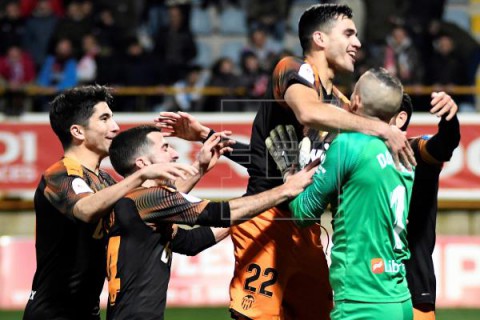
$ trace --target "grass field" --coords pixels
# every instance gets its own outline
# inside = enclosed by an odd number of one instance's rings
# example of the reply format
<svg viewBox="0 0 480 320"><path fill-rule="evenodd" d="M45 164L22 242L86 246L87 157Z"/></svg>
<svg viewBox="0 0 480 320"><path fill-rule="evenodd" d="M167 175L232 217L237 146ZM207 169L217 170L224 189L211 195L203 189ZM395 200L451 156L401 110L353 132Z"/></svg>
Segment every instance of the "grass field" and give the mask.
<svg viewBox="0 0 480 320"><path fill-rule="evenodd" d="M168 308L165 315L165 320L226 320L230 319L229 314L226 308ZM438 309L436 320L480 320L480 309ZM16 311L0 311L0 320L18 320L22 318L22 312ZM105 314L103 311L102 319L105 319Z"/></svg>

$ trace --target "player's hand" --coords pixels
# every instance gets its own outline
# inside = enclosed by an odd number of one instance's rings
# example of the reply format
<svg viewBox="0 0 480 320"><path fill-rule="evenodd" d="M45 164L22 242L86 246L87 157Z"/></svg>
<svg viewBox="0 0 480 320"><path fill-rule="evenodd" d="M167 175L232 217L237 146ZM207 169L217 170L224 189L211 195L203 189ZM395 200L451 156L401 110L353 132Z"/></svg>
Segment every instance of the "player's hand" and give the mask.
<svg viewBox="0 0 480 320"><path fill-rule="evenodd" d="M406 137L405 133L395 126L391 125L385 137L385 142L388 148L390 149L394 163L397 168L400 168L400 162L406 169L411 170L412 166L416 166L416 162L413 151Z"/></svg>
<svg viewBox="0 0 480 320"><path fill-rule="evenodd" d="M294 174L287 176L285 181L284 186L288 188L289 192L289 197L290 199L295 197L299 194L309 185L313 182L312 178L320 161L317 158L317 160L307 165L305 168Z"/></svg>
<svg viewBox="0 0 480 320"><path fill-rule="evenodd" d="M432 108L430 109L430 113L434 114L438 117L442 117L442 116L446 115L446 120L448 121L452 119L458 111L458 107L454 100L451 97L451 96L444 92L433 92L431 95L431 102Z"/></svg>
<svg viewBox="0 0 480 320"><path fill-rule="evenodd" d="M174 136L190 141L203 141L208 135L211 129L203 125L193 116L185 112L160 112L159 117L153 120L155 124L162 132L165 137Z"/></svg>
<svg viewBox="0 0 480 320"><path fill-rule="evenodd" d="M213 134L210 138L206 140L201 149L198 156L199 165L203 174L207 172L215 166L220 156L228 152L232 152L234 150L230 147L236 142L233 140L228 139L224 140L221 140L227 137L224 132L218 132Z"/></svg>
<svg viewBox="0 0 480 320"><path fill-rule="evenodd" d="M292 125L282 126L284 125L279 125L270 131L269 137L266 138L265 143L267 149L285 179L286 175L294 173L299 169L298 148L298 139L293 126Z"/></svg>
<svg viewBox="0 0 480 320"><path fill-rule="evenodd" d="M142 178L145 180L149 179L153 179L168 180L174 181L180 178L181 179L186 180L189 176L198 174L198 169L190 165L178 163L160 163L146 166L141 169Z"/></svg>

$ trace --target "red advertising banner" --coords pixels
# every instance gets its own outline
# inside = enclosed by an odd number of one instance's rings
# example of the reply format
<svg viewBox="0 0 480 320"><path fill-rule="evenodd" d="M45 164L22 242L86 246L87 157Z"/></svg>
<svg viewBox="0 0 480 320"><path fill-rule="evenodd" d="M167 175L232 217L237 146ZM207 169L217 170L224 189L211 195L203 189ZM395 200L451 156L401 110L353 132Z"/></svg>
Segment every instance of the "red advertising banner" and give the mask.
<svg viewBox="0 0 480 320"><path fill-rule="evenodd" d="M190 257L174 254L167 300L167 306L227 306L229 302L228 286L233 273L233 247L230 239L226 239L217 245L194 257ZM480 308L480 251L480 237L438 236L435 251L433 256L437 281L437 308L445 307ZM0 309L23 309L29 297L35 266L35 257L34 240L30 238L17 238L2 236L0 242ZM105 284L101 299L102 306L106 305L109 287Z"/></svg>
<svg viewBox="0 0 480 320"><path fill-rule="evenodd" d="M60 143L50 128L47 115L28 115L15 122L5 122L0 125L0 195L17 195L27 198L31 197L43 171L62 156L62 151ZM450 162L446 164L442 173L440 187L440 199L447 200L480 200L480 115L460 115L462 139ZM248 177L246 170L239 165L233 163L227 159L222 159L214 170L209 173L195 189L194 194L201 197L214 198L227 198L240 195L245 189ZM248 143L254 114L220 114L198 115L197 118L203 123L217 130L229 129L233 132L233 138ZM408 134L411 136L436 133L438 118L431 115L414 114ZM194 143L172 138L170 142L179 153L181 161L187 163L193 162L199 149L199 143ZM132 115L114 115L122 130L139 124L151 123L156 114L136 114ZM113 172L107 158L103 164L104 168Z"/></svg>

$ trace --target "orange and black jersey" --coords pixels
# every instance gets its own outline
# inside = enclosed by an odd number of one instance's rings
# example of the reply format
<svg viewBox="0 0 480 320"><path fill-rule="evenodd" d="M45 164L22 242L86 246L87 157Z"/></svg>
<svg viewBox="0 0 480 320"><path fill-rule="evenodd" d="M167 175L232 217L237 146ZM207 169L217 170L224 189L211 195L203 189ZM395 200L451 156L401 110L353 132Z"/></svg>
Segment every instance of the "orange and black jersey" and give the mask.
<svg viewBox="0 0 480 320"><path fill-rule="evenodd" d="M443 163L450 160L454 149L458 146L460 139L460 130L458 120L456 116L448 122L443 117L438 126L438 133L433 136L422 136L409 140L417 162L407 227L407 238L412 258L406 262L407 278L414 305L424 303L435 304L436 294L436 283L432 258L436 236L435 229L436 225L439 179Z"/></svg>
<svg viewBox="0 0 480 320"><path fill-rule="evenodd" d="M116 183L106 172L100 171L98 175L84 167L72 159L64 158L47 169L43 175L35 193L34 202L36 217L36 256L37 266L33 281L32 290L24 315L24 319L100 319L99 312L99 298L105 277L105 246L102 221L94 224L85 223L73 217L72 210L77 201L90 194L105 188Z"/></svg>
<svg viewBox="0 0 480 320"><path fill-rule="evenodd" d="M246 195L256 194L280 185L283 181L280 173L274 161L269 154L264 141L269 135L270 131L278 125L294 125L298 139L300 140L307 135L312 139L312 147L311 160L318 158L325 149L324 140L327 133L316 130L304 128L298 121L294 113L284 100L284 94L292 84L301 84L316 90L318 94L319 100L333 104L340 105L340 97L327 94L320 82L318 74L311 65L301 59L294 57L286 57L276 65L265 97L253 123L250 146L234 145L234 150L229 157L233 160L242 164L247 168L250 176ZM333 140L334 135L330 133L328 141ZM340 94L335 88L334 92Z"/></svg>
<svg viewBox="0 0 480 320"><path fill-rule="evenodd" d="M172 223L226 226L230 226L229 208L225 205L198 199L181 193L170 187L154 187L152 188L138 188L117 202L114 208L113 217L113 224L108 235L107 260L107 271L109 286L109 301L107 313L107 319L163 319L166 300L166 295L170 274L170 266L173 252L189 255L193 255L215 244L215 238L209 227L201 227L185 230L176 227ZM145 223L149 221L155 223L157 229L155 231ZM222 218L222 210L228 211Z"/></svg>

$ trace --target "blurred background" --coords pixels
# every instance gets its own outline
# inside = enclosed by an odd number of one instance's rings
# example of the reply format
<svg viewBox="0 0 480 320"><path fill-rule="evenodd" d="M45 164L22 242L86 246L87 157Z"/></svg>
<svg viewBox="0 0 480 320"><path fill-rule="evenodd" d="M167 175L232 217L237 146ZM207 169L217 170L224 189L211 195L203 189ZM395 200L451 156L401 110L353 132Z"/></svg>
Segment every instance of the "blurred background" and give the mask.
<svg viewBox="0 0 480 320"><path fill-rule="evenodd" d="M27 300L35 267L34 242L35 219L32 201L33 192L44 169L63 155L61 147L48 124L48 102L57 92L77 85L97 83L114 87L115 101L112 108L122 129L142 123L150 123L159 111L185 111L193 113L203 122L216 130L231 129L238 140L248 141L252 121L274 65L285 55L302 55L297 34L298 19L305 9L319 1L297 0L81 0L0 0L0 319L18 319ZM441 179L437 245L434 257L438 284L438 319L480 319L480 115L480 77L478 65L480 61L480 0L353 0L341 2L352 6L362 49L358 52L355 74L337 78L337 84L348 97L356 80L368 68L382 66L399 77L412 97L415 110L409 134L436 133L437 118L427 114L431 92L442 90L453 96L460 108L462 141L451 162L445 166ZM168 300L167 319L227 319L228 285L233 269L232 244L227 240L194 258L175 256ZM240 196L245 189L247 173L239 166L223 161L197 188L195 196L218 199ZM173 144L185 162L192 161L199 146L174 139ZM104 169L112 170L107 158ZM323 221L329 227L330 222L327 216Z"/></svg>

